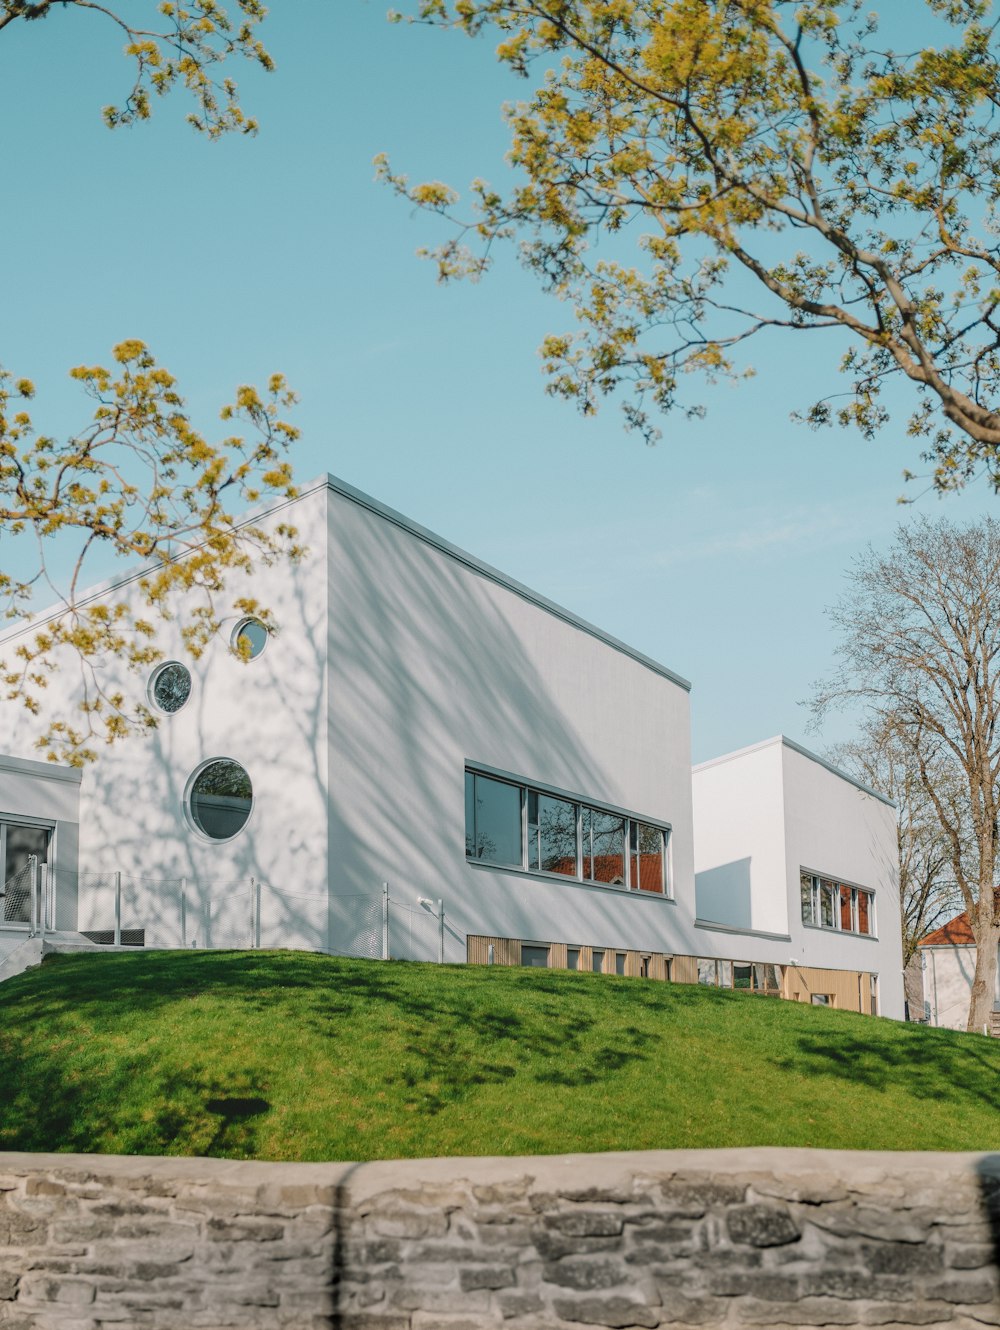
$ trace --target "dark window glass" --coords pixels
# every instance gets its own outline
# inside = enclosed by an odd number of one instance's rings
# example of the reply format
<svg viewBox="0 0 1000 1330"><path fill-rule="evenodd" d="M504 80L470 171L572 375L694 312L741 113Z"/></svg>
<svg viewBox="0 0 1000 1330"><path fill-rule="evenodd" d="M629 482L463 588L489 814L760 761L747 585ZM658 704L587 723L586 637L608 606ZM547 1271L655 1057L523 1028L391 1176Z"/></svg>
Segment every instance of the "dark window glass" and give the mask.
<svg viewBox="0 0 1000 1330"><path fill-rule="evenodd" d="M153 677L151 692L154 704L163 712L171 714L180 710L189 698L191 690L191 677L187 668L179 662L171 662L157 669Z"/></svg>
<svg viewBox="0 0 1000 1330"><path fill-rule="evenodd" d="M595 949L592 952L592 971L599 974L603 971L604 951Z"/></svg>
<svg viewBox="0 0 1000 1330"><path fill-rule="evenodd" d="M259 657L267 645L268 635L267 628L258 620L251 617L242 621L237 627L233 635L233 645L239 655L249 660Z"/></svg>
<svg viewBox="0 0 1000 1330"><path fill-rule="evenodd" d="M631 888L663 894L665 879L664 832L659 828L632 820L630 824L630 884Z"/></svg>
<svg viewBox="0 0 1000 1330"><path fill-rule="evenodd" d="M870 1007L872 1015L878 1015L878 977L875 973L870 976Z"/></svg>
<svg viewBox="0 0 1000 1330"><path fill-rule="evenodd" d="M617 952L615 958L615 973L624 977L626 964L626 953L621 952Z"/></svg>
<svg viewBox="0 0 1000 1330"><path fill-rule="evenodd" d="M811 874L802 873L800 877L801 910L802 922L812 924L816 923L814 901L813 878Z"/></svg>
<svg viewBox="0 0 1000 1330"><path fill-rule="evenodd" d="M733 970L734 975L733 982L733 988L740 990L749 990L751 987L751 966L747 963L734 963Z"/></svg>
<svg viewBox="0 0 1000 1330"><path fill-rule="evenodd" d="M521 944L521 964L528 967L547 968L549 964L550 948L546 946L530 945Z"/></svg>
<svg viewBox="0 0 1000 1330"><path fill-rule="evenodd" d="M197 776L189 794L189 808L192 819L199 830L212 839L224 840L233 836L242 829L249 817L252 805L252 786L248 773L238 764L226 758L208 763Z"/></svg>
<svg viewBox="0 0 1000 1330"><path fill-rule="evenodd" d="M494 863L520 867L523 863L521 828L521 787L475 774L474 802L475 837L471 856Z"/></svg>
<svg viewBox="0 0 1000 1330"><path fill-rule="evenodd" d="M849 886L840 885L840 928L845 931L853 931L852 896L852 890Z"/></svg>
<svg viewBox="0 0 1000 1330"><path fill-rule="evenodd" d="M864 891L858 891L857 896L858 918L858 932L865 935L871 935L871 895Z"/></svg>
<svg viewBox="0 0 1000 1330"><path fill-rule="evenodd" d="M465 771L465 852L467 857L475 857L475 778L471 772Z"/></svg>
<svg viewBox="0 0 1000 1330"><path fill-rule="evenodd" d="M588 873L588 848L585 839L584 850L584 877L595 882L619 886L624 885L625 860L624 851L624 817L594 809L583 810L590 815L585 825L589 825L590 834L589 867Z"/></svg>
<svg viewBox="0 0 1000 1330"><path fill-rule="evenodd" d="M574 971L579 970L580 948L568 948L567 955L567 969Z"/></svg>
<svg viewBox="0 0 1000 1330"><path fill-rule="evenodd" d="M815 993L811 995L811 1005L833 1006L833 995L822 993Z"/></svg>
<svg viewBox="0 0 1000 1330"><path fill-rule="evenodd" d="M529 833L529 868L576 877L578 872L576 823L578 806L571 802L529 790L528 799Z"/></svg>
<svg viewBox="0 0 1000 1330"><path fill-rule="evenodd" d="M640 976L644 978L649 978L650 974L651 958L650 956L642 956L640 959Z"/></svg>
<svg viewBox="0 0 1000 1330"><path fill-rule="evenodd" d="M825 927L831 928L835 927L835 910L836 884L826 879L820 879L820 888L821 924Z"/></svg>

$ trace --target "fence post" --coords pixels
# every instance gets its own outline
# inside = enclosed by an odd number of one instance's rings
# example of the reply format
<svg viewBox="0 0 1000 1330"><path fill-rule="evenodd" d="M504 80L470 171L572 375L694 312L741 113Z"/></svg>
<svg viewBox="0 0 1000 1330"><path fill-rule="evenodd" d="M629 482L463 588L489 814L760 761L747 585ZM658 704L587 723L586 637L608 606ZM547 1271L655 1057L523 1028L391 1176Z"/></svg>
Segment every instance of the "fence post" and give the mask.
<svg viewBox="0 0 1000 1330"><path fill-rule="evenodd" d="M389 960L389 886L388 882L383 881L382 886L382 960Z"/></svg>
<svg viewBox="0 0 1000 1330"><path fill-rule="evenodd" d="M28 859L30 882L30 909L29 936L34 937L38 931L38 863L36 854L29 854Z"/></svg>
<svg viewBox="0 0 1000 1330"><path fill-rule="evenodd" d="M261 944L260 940L261 918L261 883L256 880L255 885L254 918L253 924L254 930L254 940L253 945L255 949L260 949Z"/></svg>
<svg viewBox="0 0 1000 1330"><path fill-rule="evenodd" d="M186 949L187 943L187 877L181 877L180 899L181 947Z"/></svg>
<svg viewBox="0 0 1000 1330"><path fill-rule="evenodd" d="M257 885L254 877L250 876L250 949L254 949L257 945L256 912L256 895Z"/></svg>
<svg viewBox="0 0 1000 1330"><path fill-rule="evenodd" d="M40 866L40 902L41 930L43 937L47 931L54 931L54 922L51 916L52 912L50 899L51 887L51 880L47 864L43 862Z"/></svg>
<svg viewBox="0 0 1000 1330"><path fill-rule="evenodd" d="M445 956L444 906L443 899L438 899L437 903L438 909L439 933L439 963L443 965Z"/></svg>
<svg viewBox="0 0 1000 1330"><path fill-rule="evenodd" d="M121 871L116 869L115 876L115 900L114 933L114 946L121 946Z"/></svg>

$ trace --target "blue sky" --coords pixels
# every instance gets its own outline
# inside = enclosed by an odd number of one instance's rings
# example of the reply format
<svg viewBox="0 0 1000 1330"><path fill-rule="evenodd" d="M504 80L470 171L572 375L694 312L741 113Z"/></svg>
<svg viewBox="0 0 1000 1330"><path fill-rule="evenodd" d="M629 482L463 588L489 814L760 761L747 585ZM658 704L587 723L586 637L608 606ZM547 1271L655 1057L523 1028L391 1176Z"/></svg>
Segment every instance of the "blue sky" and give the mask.
<svg viewBox="0 0 1000 1330"><path fill-rule="evenodd" d="M984 489L900 509L903 467L917 467L916 449L902 434L905 410L874 445L839 430L815 434L789 420L791 411L838 387L836 341L760 339L751 351L758 377L745 385L704 389L705 421L665 420L664 439L652 449L624 431L614 406L587 420L546 396L536 349L545 333L570 327L570 310L546 298L507 255L480 285L441 288L414 252L441 232L375 182L371 159L381 150L415 179L442 178L459 187L478 174L503 184L506 137L499 106L525 87L496 66L489 43L386 22L383 7L360 0L276 0L262 33L279 66L270 77L235 68L247 106L262 122L258 138L211 143L186 128L183 97L159 103L149 124L111 134L101 123L100 106L126 95L130 72L116 32L99 14L68 11L0 33L6 178L5 334L0 360L39 387L36 422L52 433L82 424L87 407L65 376L72 364L106 362L115 341L139 336L177 376L197 422L206 429L236 385L282 370L300 395L297 472L303 480L330 470L692 679L693 759L702 760L782 731L817 748L850 732L846 720L810 736L800 702L832 664L833 638L823 611L842 590L844 571L867 542L885 546L897 524L924 512L965 520L997 507Z"/></svg>

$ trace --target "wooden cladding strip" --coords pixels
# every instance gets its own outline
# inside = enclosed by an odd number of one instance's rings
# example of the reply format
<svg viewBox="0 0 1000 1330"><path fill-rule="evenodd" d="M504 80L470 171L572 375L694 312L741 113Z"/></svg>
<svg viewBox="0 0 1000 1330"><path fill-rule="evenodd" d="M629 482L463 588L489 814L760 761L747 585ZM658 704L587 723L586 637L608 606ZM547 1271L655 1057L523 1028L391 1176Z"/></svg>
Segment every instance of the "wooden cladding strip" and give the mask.
<svg viewBox="0 0 1000 1330"><path fill-rule="evenodd" d="M549 950L549 969L569 969L569 950L578 952L576 969L580 972L593 972L595 955L600 958L598 973L617 974L617 956L624 954L624 974L629 977L647 977L654 980L698 984L698 957L563 943L530 942L531 946L547 946ZM836 1008L868 1014L872 1009L871 977L864 972L786 965L782 969L781 996L789 1000L810 1003L814 994L826 995ZM469 935L467 941L467 959L470 964L489 964L489 947L493 946L493 964L518 967L521 963L522 939Z"/></svg>

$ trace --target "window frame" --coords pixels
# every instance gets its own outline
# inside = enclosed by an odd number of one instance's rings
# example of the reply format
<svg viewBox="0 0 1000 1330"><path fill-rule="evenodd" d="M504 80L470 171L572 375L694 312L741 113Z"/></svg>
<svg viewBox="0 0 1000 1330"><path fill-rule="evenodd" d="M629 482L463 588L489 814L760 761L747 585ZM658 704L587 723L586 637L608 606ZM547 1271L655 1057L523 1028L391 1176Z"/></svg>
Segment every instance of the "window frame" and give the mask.
<svg viewBox="0 0 1000 1330"><path fill-rule="evenodd" d="M521 864L506 863L468 853L469 829L466 822L466 862L478 866L523 874L548 881L567 883L643 898L673 901L672 823L611 804L591 799L565 790L499 770L478 762L465 761L462 786L470 776L473 780L472 817L476 816L475 778L479 777L513 787L519 791L521 834ZM576 870L572 875L531 866L531 835L540 836L540 822L529 824L529 801L532 794L562 801L573 806L576 828ZM586 810L623 819L623 879L621 883L602 882L584 875L584 815ZM638 844L640 827L652 829L660 835L661 891L651 890L632 883L632 847L633 827ZM641 877L641 852L637 857L636 877ZM472 829L472 846L476 845L477 833L475 823ZM540 841L536 847L539 866L542 860Z"/></svg>
<svg viewBox="0 0 1000 1330"><path fill-rule="evenodd" d="M814 870L800 865L799 884L800 918L802 927L814 929L827 933L838 933L847 937L877 941L876 889ZM832 924L824 923L822 911L822 887L824 883L833 888L833 899ZM862 932L859 927L860 919L859 898L862 893L868 898L868 932ZM803 887L805 878L811 879L811 920L803 917L805 903ZM843 894L846 890L850 892L849 907L852 927L842 928L843 908Z"/></svg>

